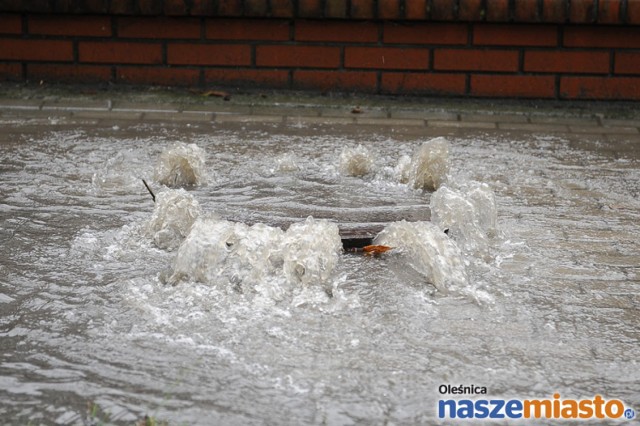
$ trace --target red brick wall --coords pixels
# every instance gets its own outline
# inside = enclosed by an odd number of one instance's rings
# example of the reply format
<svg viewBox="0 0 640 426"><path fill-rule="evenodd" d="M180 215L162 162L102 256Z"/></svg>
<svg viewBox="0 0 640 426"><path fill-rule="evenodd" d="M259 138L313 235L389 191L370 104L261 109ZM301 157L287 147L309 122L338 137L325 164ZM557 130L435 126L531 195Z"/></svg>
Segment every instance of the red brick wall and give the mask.
<svg viewBox="0 0 640 426"><path fill-rule="evenodd" d="M391 94L523 98L640 100L640 0L225 0L48 0L36 1L0 0L0 80L61 82L111 82L119 84L152 84L186 86L294 89Z"/></svg>

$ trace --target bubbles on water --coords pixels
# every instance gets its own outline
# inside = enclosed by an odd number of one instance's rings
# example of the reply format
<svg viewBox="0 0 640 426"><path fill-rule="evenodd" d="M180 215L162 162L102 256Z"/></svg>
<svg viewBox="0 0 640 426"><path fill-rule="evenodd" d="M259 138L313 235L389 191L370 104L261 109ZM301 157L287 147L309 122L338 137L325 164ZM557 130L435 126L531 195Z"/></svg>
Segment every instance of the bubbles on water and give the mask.
<svg viewBox="0 0 640 426"><path fill-rule="evenodd" d="M409 178L412 165L411 157L407 155L402 155L399 159L397 164L394 169L395 176L398 181L405 184L409 183Z"/></svg>
<svg viewBox="0 0 640 426"><path fill-rule="evenodd" d="M422 145L413 155L409 160L408 156L401 157L396 168L396 172L401 182L406 183L417 189L421 189L433 191L438 189L441 185L447 181L447 177L449 170L449 161L448 157L449 147L448 141L444 138L440 137L424 142Z"/></svg>
<svg viewBox="0 0 640 426"><path fill-rule="evenodd" d="M490 238L497 236L497 211L494 193L487 184L477 182L461 183L454 190L453 185L443 186L432 194L430 202L431 214L431 221L443 229L448 228L449 234L461 247L464 252L483 257L489 256Z"/></svg>
<svg viewBox="0 0 640 426"><path fill-rule="evenodd" d="M283 248L284 272L290 281L300 283L307 286L314 282L326 282L329 278L338 261L338 255L342 249L342 244L337 225L326 220L316 220L309 216L305 222L292 224L286 232Z"/></svg>
<svg viewBox="0 0 640 426"><path fill-rule="evenodd" d="M146 233L152 238L156 245L160 248L171 250L176 249L187 235L193 223L202 213L198 201L190 194L183 189L163 191L157 194L154 210L150 219L146 227Z"/></svg>
<svg viewBox="0 0 640 426"><path fill-rule="evenodd" d="M275 159L275 166L272 170L272 173L286 173L295 172L300 170L299 161L296 156L290 153L287 153L280 156Z"/></svg>
<svg viewBox="0 0 640 426"><path fill-rule="evenodd" d="M374 157L370 150L362 145L358 145L357 147L345 147L340 154L339 163L340 161L339 168L342 173L349 176L354 176L358 177L366 175L372 172L374 164Z"/></svg>
<svg viewBox="0 0 640 426"><path fill-rule="evenodd" d="M292 286L324 286L329 282L338 260L338 256L342 247L337 225L324 220L317 220L310 217L304 222L291 225L287 231L261 224L250 225L207 217L197 219L193 225L189 234L178 249L173 272L168 282L175 284L183 280L192 280L215 285L226 284L243 293L256 293L275 301L281 300Z"/></svg>
<svg viewBox="0 0 640 426"><path fill-rule="evenodd" d="M120 151L114 156L105 161L99 169L92 175L92 183L93 187L99 190L123 190L127 188L138 187L139 181L132 171L136 167L133 165L134 161L128 153Z"/></svg>
<svg viewBox="0 0 640 426"><path fill-rule="evenodd" d="M161 153L155 168L155 179L160 183L170 187L181 187L199 185L203 184L205 180L205 154L203 150L195 144L176 143Z"/></svg>
<svg viewBox="0 0 640 426"><path fill-rule="evenodd" d="M390 246L401 252L410 266L420 273L440 291L446 293L451 287L460 288L467 285L468 279L462 254L457 245L445 234L441 228L430 222L410 222L403 221L392 223L383 229L375 239L374 244Z"/></svg>

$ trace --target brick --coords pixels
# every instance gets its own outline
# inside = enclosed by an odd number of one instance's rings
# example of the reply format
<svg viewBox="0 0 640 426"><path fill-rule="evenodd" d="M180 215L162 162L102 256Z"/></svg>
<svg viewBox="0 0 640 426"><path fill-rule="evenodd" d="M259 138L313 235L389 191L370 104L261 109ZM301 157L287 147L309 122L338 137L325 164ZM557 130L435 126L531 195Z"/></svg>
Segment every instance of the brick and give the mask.
<svg viewBox="0 0 640 426"><path fill-rule="evenodd" d="M194 18L176 18L154 17L128 18L123 17L117 19L117 25L118 37L123 38L138 38L161 39L179 39L200 38L200 24L198 19Z"/></svg>
<svg viewBox="0 0 640 426"><path fill-rule="evenodd" d="M348 6L347 0L325 0L325 18L347 18Z"/></svg>
<svg viewBox="0 0 640 426"><path fill-rule="evenodd" d="M206 38L217 40L257 40L284 41L289 40L290 34L290 27L288 22L284 20L272 19L267 20L251 19L234 20L232 19L211 19L206 21L205 26L205 30Z"/></svg>
<svg viewBox="0 0 640 426"><path fill-rule="evenodd" d="M51 2L44 0L32 0L28 1L20 0L5 0L0 2L0 6L3 12L20 12L43 13L48 13L52 12L51 6Z"/></svg>
<svg viewBox="0 0 640 426"><path fill-rule="evenodd" d="M238 0L218 0L218 8L217 12L218 16L231 17L237 17L241 16L243 11L242 8L242 2Z"/></svg>
<svg viewBox="0 0 640 426"><path fill-rule="evenodd" d="M337 71L316 71L298 70L293 72L293 89L312 89L324 91L344 91L351 92L355 91L372 93L376 91L377 87L377 73L373 72Z"/></svg>
<svg viewBox="0 0 640 426"><path fill-rule="evenodd" d="M31 80L41 80L55 82L61 82L74 83L78 82L87 83L92 83L107 82L111 80L111 68L107 66L79 65L55 64L27 64L27 78Z"/></svg>
<svg viewBox="0 0 640 426"><path fill-rule="evenodd" d="M85 14L104 14L108 12L109 6L109 0L85 0L78 3L77 9L79 10L75 11Z"/></svg>
<svg viewBox="0 0 640 426"><path fill-rule="evenodd" d="M295 39L302 41L329 42L355 42L353 43L377 42L378 38L378 26L370 22L349 22L312 20L314 21L297 21L295 28Z"/></svg>
<svg viewBox="0 0 640 426"><path fill-rule="evenodd" d="M487 1L486 10L486 20L489 22L509 22L509 0L493 0L491 1Z"/></svg>
<svg viewBox="0 0 640 426"><path fill-rule="evenodd" d="M633 74L640 75L640 53L636 52L615 52L615 65L614 69L616 74Z"/></svg>
<svg viewBox="0 0 640 426"><path fill-rule="evenodd" d="M210 0L192 0L191 15L196 16L212 16L216 11L214 2Z"/></svg>
<svg viewBox="0 0 640 426"><path fill-rule="evenodd" d="M434 69L439 70L476 71L518 71L518 52L509 50L471 50L449 49L437 49L434 54Z"/></svg>
<svg viewBox="0 0 640 426"><path fill-rule="evenodd" d="M385 43L416 44L422 44L429 45L433 44L440 45L463 45L467 44L468 34L467 25L463 24L447 23L424 23L407 24L385 23L383 29L383 39Z"/></svg>
<svg viewBox="0 0 640 426"><path fill-rule="evenodd" d="M516 22L531 23L540 22L540 16L538 6L538 0L518 0L513 3L514 7L513 15Z"/></svg>
<svg viewBox="0 0 640 426"><path fill-rule="evenodd" d="M400 0L386 0L384 1L378 2L378 17L381 19L389 19L389 20L402 18L400 11Z"/></svg>
<svg viewBox="0 0 640 426"><path fill-rule="evenodd" d="M633 25L640 25L640 2L634 1L629 1L627 4L627 23Z"/></svg>
<svg viewBox="0 0 640 426"><path fill-rule="evenodd" d="M163 11L162 6L162 2L155 0L138 0L138 7L141 15L161 15Z"/></svg>
<svg viewBox="0 0 640 426"><path fill-rule="evenodd" d="M516 46L556 46L558 43L558 28L554 25L534 25L518 24L514 25L480 24L475 24L473 32L473 43L477 45Z"/></svg>
<svg viewBox="0 0 640 426"><path fill-rule="evenodd" d="M0 34L21 34L22 30L22 20L20 15L16 14L5 14L0 16Z"/></svg>
<svg viewBox="0 0 640 426"><path fill-rule="evenodd" d="M605 100L640 100L640 78L624 77L613 78L607 77L562 77L560 84L560 97L567 99L582 99Z"/></svg>
<svg viewBox="0 0 640 426"><path fill-rule="evenodd" d="M298 13L300 17L307 18L321 18L324 16L324 12L322 8L322 0L299 0L298 9Z"/></svg>
<svg viewBox="0 0 640 426"><path fill-rule="evenodd" d="M486 11L482 7L483 0L459 0L459 6L458 19L462 21L480 21L484 19Z"/></svg>
<svg viewBox="0 0 640 426"><path fill-rule="evenodd" d="M555 97L555 76L531 76L509 75L471 75L471 95L475 96L490 97L541 98L551 98Z"/></svg>
<svg viewBox="0 0 640 426"><path fill-rule="evenodd" d="M571 0L569 18L570 22L582 24L583 23L592 23L596 21L597 10L595 5L596 1L594 0Z"/></svg>
<svg viewBox="0 0 640 426"><path fill-rule="evenodd" d="M340 64L340 48L336 47L312 46L258 46L256 52L256 66L292 67L338 68Z"/></svg>
<svg viewBox="0 0 640 426"><path fill-rule="evenodd" d="M28 29L30 34L62 36L86 36L107 37L111 37L111 21L109 17L95 16L75 16L53 15L29 15L28 20Z"/></svg>
<svg viewBox="0 0 640 426"><path fill-rule="evenodd" d="M268 0L244 0L243 16L254 17L266 17L268 12L269 5L268 4Z"/></svg>
<svg viewBox="0 0 640 426"><path fill-rule="evenodd" d="M461 95L465 94L466 78L463 74L451 74L411 73L390 73L386 72L382 74L381 85L381 92L388 94L427 95Z"/></svg>
<svg viewBox="0 0 640 426"><path fill-rule="evenodd" d="M184 69L169 67L116 67L116 78L119 83L137 84L148 85L189 86L197 85L199 82L200 71L195 69Z"/></svg>
<svg viewBox="0 0 640 426"><path fill-rule="evenodd" d="M0 5L2 8L3 12L24 12L24 7L21 7L21 0L0 0Z"/></svg>
<svg viewBox="0 0 640 426"><path fill-rule="evenodd" d="M17 63L0 63L0 80L10 80L14 81L22 79L22 68L21 64Z"/></svg>
<svg viewBox="0 0 640 426"><path fill-rule="evenodd" d="M271 0L271 16L277 18L290 18L294 16L294 7L293 0Z"/></svg>
<svg viewBox="0 0 640 426"><path fill-rule="evenodd" d="M608 73L610 66L610 54L607 52L596 51L596 52L572 51L526 51L524 59L524 72L544 72L567 73Z"/></svg>
<svg viewBox="0 0 640 426"><path fill-rule="evenodd" d="M73 61L73 50L71 41L53 40L35 40L13 39L0 39L0 60L20 60L43 61Z"/></svg>
<svg viewBox="0 0 640 426"><path fill-rule="evenodd" d="M419 70L426 70L429 66L429 53L428 49L409 48L392 48L370 47L347 47L345 50L345 67L350 68L392 69Z"/></svg>
<svg viewBox="0 0 640 426"><path fill-rule="evenodd" d="M136 6L134 0L118 0L116 1L112 1L110 5L109 12L110 14L119 15L132 15L136 14ZM57 6L60 2L56 1Z"/></svg>
<svg viewBox="0 0 640 426"><path fill-rule="evenodd" d="M254 88L268 88L287 89L289 82L289 72L281 70L248 70L230 69L226 68L222 69L212 69L210 68L205 70L205 85L212 85L232 86Z"/></svg>
<svg viewBox="0 0 640 426"><path fill-rule="evenodd" d="M185 0L164 0L164 11L165 15L172 16L183 16L188 15L189 9L187 5Z"/></svg>
<svg viewBox="0 0 640 426"><path fill-rule="evenodd" d="M598 7L598 22L605 24L617 24L623 22L621 12L622 0L599 0Z"/></svg>
<svg viewBox="0 0 640 426"><path fill-rule="evenodd" d="M79 42L79 61L85 63L110 63L119 64L123 63L140 64L160 64L162 61L162 51L160 43L113 42Z"/></svg>
<svg viewBox="0 0 640 426"><path fill-rule="evenodd" d="M612 27L590 26L585 27L581 26L565 27L564 34L564 46L569 47L604 48L640 48L640 28L634 27Z"/></svg>
<svg viewBox="0 0 640 426"><path fill-rule="evenodd" d="M448 0L431 0L430 9L430 19L437 21L452 21L456 19L456 16L454 8L455 6L455 2Z"/></svg>
<svg viewBox="0 0 640 426"><path fill-rule="evenodd" d="M543 22L548 23L565 23L568 19L567 9L565 1L551 0L543 0L542 13L542 18Z"/></svg>
<svg viewBox="0 0 640 426"><path fill-rule="evenodd" d="M405 19L410 20L425 20L428 16L427 12L428 6L428 0L412 0L405 3Z"/></svg>
<svg viewBox="0 0 640 426"><path fill-rule="evenodd" d="M376 16L376 12L374 7L374 3L370 0L351 0L351 4L349 14L350 17L356 19L374 19Z"/></svg>
<svg viewBox="0 0 640 426"><path fill-rule="evenodd" d="M251 64L251 47L248 45L235 45L221 44L211 45L173 43L168 45L167 50L167 60L170 65L218 65L241 66Z"/></svg>

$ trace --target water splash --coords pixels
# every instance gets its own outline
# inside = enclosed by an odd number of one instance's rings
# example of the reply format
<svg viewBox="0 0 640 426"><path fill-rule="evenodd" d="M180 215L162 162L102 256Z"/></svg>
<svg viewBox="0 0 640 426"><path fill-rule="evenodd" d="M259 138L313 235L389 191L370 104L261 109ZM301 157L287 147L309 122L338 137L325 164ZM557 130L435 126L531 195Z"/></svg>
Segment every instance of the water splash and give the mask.
<svg viewBox="0 0 640 426"><path fill-rule="evenodd" d="M272 173L288 173L295 172L300 170L299 161L296 156L290 153L286 153L276 158L274 162L276 166L272 169Z"/></svg>
<svg viewBox="0 0 640 426"><path fill-rule="evenodd" d="M211 217L204 217L195 221L188 236L179 247L172 274L168 281L173 284L186 280L192 280L215 285L229 285L243 293L258 293L280 301L291 286L327 286L338 261L341 248L341 242L337 225L325 220L317 220L310 217L303 222L291 225L287 231L261 224L250 226L242 223L232 222Z"/></svg>
<svg viewBox="0 0 640 426"><path fill-rule="evenodd" d="M340 163L339 168L342 173L349 176L355 176L360 177L368 174L372 171L374 164L374 158L369 149L359 144L356 148L349 147L345 147L340 155Z"/></svg>
<svg viewBox="0 0 640 426"><path fill-rule="evenodd" d="M450 186L443 186L433 193L430 200L431 220L442 229L448 228L451 236L461 247L464 252L485 258L489 255L490 239L497 235L497 211L494 193L487 184L476 182L470 182L459 185L457 189Z"/></svg>
<svg viewBox="0 0 640 426"><path fill-rule="evenodd" d="M92 185L95 190L102 191L127 191L137 188L139 184L139 180L134 171L139 165L134 155L129 151L120 151L114 156L105 161L92 176Z"/></svg>
<svg viewBox="0 0 640 426"><path fill-rule="evenodd" d="M146 232L148 236L152 238L155 244L160 248L172 250L178 247L187 235L194 221L200 216L202 212L198 202L194 197L183 189L162 191L156 195L155 207L151 217L146 227Z"/></svg>
<svg viewBox="0 0 640 426"><path fill-rule="evenodd" d="M467 285L468 279L462 254L457 245L445 234L441 228L430 222L411 222L401 221L392 223L383 229L374 240L374 244L384 245L393 247L404 255L409 265L421 274L441 292L447 293L450 288L460 288Z"/></svg>
<svg viewBox="0 0 640 426"><path fill-rule="evenodd" d="M205 165L205 154L203 150L195 144L190 144L176 143L161 153L155 168L155 179L160 183L170 187L181 187L199 185L205 183L204 165Z"/></svg>
<svg viewBox="0 0 640 426"><path fill-rule="evenodd" d="M432 191L436 190L443 184L447 182L447 177L449 170L449 160L448 156L449 148L449 142L444 138L440 137L424 142L421 146L413 155L410 159L406 156L401 157L395 171L401 182L406 183L416 189L420 189Z"/></svg>
<svg viewBox="0 0 640 426"><path fill-rule="evenodd" d="M334 223L324 220L316 220L309 216L305 222L292 224L287 231L283 243L284 272L289 280L307 286L315 282L327 282L338 261L342 246L338 226Z"/></svg>

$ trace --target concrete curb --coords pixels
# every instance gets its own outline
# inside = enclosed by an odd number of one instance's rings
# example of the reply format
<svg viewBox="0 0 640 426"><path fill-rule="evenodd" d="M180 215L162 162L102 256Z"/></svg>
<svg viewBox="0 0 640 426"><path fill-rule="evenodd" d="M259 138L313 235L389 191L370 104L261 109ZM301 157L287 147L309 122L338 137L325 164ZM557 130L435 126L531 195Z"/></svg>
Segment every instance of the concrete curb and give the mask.
<svg viewBox="0 0 640 426"><path fill-rule="evenodd" d="M79 98L67 99L30 99L0 98L0 121L8 119L54 119L61 123L81 120L99 123L115 121L146 121L174 123L261 123L323 125L352 125L431 129L428 133L453 131L457 129L487 131L493 130L551 134L609 135L640 136L640 118L633 116L627 119L620 117L613 118L600 112L580 116L554 111L554 114L524 105L511 112L501 107L497 112L482 110L431 109L427 107L420 109L397 103L390 107L373 105L355 108L339 105L307 103L303 104L281 103L250 105L224 102L199 104L181 102L169 103L152 100L134 101L123 100L118 98L97 100Z"/></svg>

